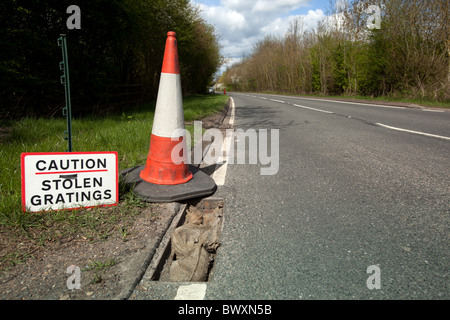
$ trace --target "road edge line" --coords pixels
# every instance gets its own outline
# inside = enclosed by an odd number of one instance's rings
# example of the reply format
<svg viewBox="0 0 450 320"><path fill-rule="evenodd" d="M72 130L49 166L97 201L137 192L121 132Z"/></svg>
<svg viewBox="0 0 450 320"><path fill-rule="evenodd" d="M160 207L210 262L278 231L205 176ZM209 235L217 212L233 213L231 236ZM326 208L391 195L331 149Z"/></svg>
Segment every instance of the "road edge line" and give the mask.
<svg viewBox="0 0 450 320"><path fill-rule="evenodd" d="M442 136L428 133L417 131L394 127L379 123L375 123L376 125L387 128L389 129L398 131L411 133L424 136L437 138L441 139L448 140L450 141L450 137Z"/></svg>

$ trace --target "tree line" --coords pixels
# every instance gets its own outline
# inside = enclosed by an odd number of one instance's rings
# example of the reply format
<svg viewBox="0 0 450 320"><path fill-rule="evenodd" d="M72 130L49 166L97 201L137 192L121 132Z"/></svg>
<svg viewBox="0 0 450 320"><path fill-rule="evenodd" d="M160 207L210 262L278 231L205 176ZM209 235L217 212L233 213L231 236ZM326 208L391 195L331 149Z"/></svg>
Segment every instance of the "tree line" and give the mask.
<svg viewBox="0 0 450 320"><path fill-rule="evenodd" d="M414 98L436 101L450 101L450 5L448 0L364 0L344 1L330 1L330 14L319 23L314 31L305 31L302 19L298 19L292 22L289 30L283 37L269 36L256 44L251 54L238 63L227 69L221 80L231 90L254 91L265 91L302 94L387 96L391 97ZM377 5L381 13L381 27L369 29L367 25L368 20L373 18L372 12L368 9L370 5Z"/></svg>
<svg viewBox="0 0 450 320"><path fill-rule="evenodd" d="M0 8L0 117L20 117L28 115L53 115L58 113L64 103L64 90L60 82L59 62L63 60L61 50L57 45L57 39L62 33L67 35L68 52L73 110L74 114L88 114L109 111L113 112L122 110L128 103L117 104L118 99L131 92L141 103L154 100L157 94L167 31L175 31L177 35L183 94L192 94L205 92L221 62L220 48L214 28L202 19L197 8L193 7L189 0L78 0L74 2L57 0L1 0ZM70 30L65 26L70 14L65 12L71 4L76 4L81 10L81 28Z"/></svg>

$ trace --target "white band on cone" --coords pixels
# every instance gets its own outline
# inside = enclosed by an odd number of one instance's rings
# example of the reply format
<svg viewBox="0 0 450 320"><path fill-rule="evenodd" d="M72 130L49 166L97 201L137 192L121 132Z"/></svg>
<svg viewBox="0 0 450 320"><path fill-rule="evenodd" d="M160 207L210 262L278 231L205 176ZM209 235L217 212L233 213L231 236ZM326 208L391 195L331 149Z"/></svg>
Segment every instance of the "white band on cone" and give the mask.
<svg viewBox="0 0 450 320"><path fill-rule="evenodd" d="M152 130L152 134L162 137L172 138L176 129L184 129L184 117L182 101L181 80L179 74L161 73L161 77L160 81L155 113Z"/></svg>

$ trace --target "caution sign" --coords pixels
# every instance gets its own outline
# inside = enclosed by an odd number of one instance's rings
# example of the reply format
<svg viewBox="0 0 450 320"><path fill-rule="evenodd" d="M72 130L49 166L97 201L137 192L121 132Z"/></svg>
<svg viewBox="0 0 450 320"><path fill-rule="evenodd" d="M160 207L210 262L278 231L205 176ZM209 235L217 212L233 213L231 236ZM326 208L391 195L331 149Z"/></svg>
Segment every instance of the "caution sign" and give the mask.
<svg viewBox="0 0 450 320"><path fill-rule="evenodd" d="M22 188L22 206L24 211L37 212L41 211L100 206L110 206L117 205L118 199L118 152L66 152L64 153L22 153L21 158Z"/></svg>

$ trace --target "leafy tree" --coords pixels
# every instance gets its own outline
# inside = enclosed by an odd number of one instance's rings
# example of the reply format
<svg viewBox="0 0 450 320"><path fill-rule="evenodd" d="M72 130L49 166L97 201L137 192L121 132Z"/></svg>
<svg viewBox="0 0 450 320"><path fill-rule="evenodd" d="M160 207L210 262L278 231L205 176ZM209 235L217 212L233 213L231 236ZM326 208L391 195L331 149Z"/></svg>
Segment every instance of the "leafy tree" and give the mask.
<svg viewBox="0 0 450 320"><path fill-rule="evenodd" d="M77 4L81 10L81 29L67 30L66 21L69 16L65 11L72 2L57 0L3 0L0 4L0 47L0 116L18 117L26 115L56 115L64 103L64 91L60 83L59 63L62 59L61 50L57 45L57 38L64 32L67 36L73 110L75 114L97 113L105 110L114 111L125 107L117 104L117 92L129 85L136 85L142 88L141 102L156 99L167 31L177 32L183 87L186 93L204 92L209 82L220 64L220 48L213 28L200 18L198 10L193 7L189 0L78 0Z"/></svg>
<svg viewBox="0 0 450 320"><path fill-rule="evenodd" d="M256 45L254 51L240 64L229 69L223 79L227 85L244 90L251 88L255 90L279 92L364 95L375 96L383 95L444 101L450 101L450 45L449 34L450 18L449 1L423 0L359 0L339 1L339 6L334 6L338 0L330 0L332 11L329 16L318 24L317 28L311 32L303 30L300 22L292 26L285 37L267 37ZM367 21L372 14L367 9L371 5L378 5L381 10L381 30L367 28Z"/></svg>

